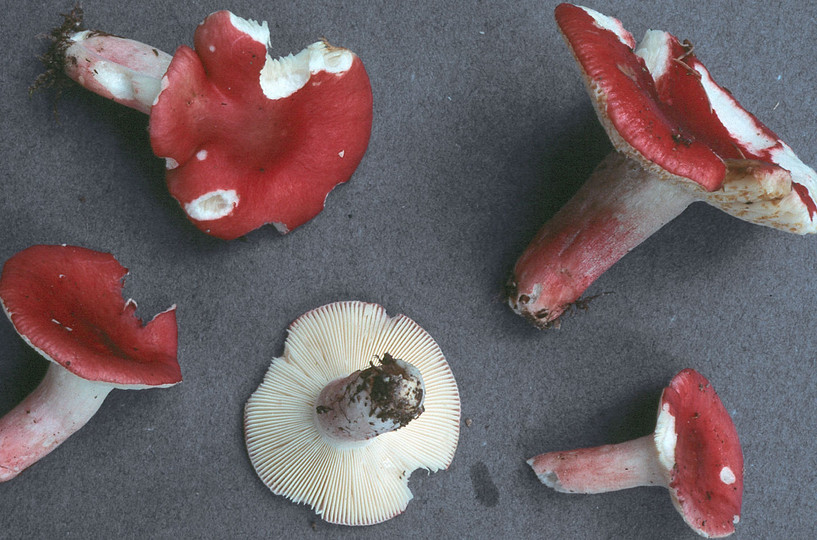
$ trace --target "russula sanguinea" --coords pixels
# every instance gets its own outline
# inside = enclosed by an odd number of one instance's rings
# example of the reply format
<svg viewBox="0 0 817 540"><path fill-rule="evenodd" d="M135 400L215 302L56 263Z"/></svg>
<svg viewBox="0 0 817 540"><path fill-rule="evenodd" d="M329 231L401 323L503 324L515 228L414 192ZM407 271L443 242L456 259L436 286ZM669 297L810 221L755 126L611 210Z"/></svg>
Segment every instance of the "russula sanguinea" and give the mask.
<svg viewBox="0 0 817 540"><path fill-rule="evenodd" d="M328 194L336 185L347 181L356 169L367 147L372 124L372 94L368 77L360 59L350 51L319 40L295 55L274 59L267 53L270 39L267 23L242 19L225 10L210 14L195 30L194 49L181 45L173 57L149 45L93 31L81 30L81 17L74 13L54 36L55 42L46 58L86 89L149 115L150 141L155 154L166 159L168 189L198 229L222 239L234 239L268 223L284 234L312 219L322 210Z"/></svg>
<svg viewBox="0 0 817 540"><path fill-rule="evenodd" d="M22 339L51 362L40 385L17 406L0 419L0 481L9 480L50 452L89 421L112 389L139 389L173 386L182 380L177 357L177 330L175 306L159 314L145 326L135 317L136 303L122 298L122 281L127 272L111 255L79 247L56 245L36 245L16 254L5 263L0 280L0 299L4 310Z"/></svg>
<svg viewBox="0 0 817 540"><path fill-rule="evenodd" d="M688 44L663 31L648 31L638 48L631 34L615 19L583 7L561 3L556 9L556 20L579 65L598 116L616 150L604 160L569 202L542 227L516 264L506 289L509 307L543 329L558 323L560 315L578 302L587 288L609 267L695 201L704 201L744 220L799 234L817 232L817 174L797 157L789 146L745 109L723 88L716 83Z"/></svg>
<svg viewBox="0 0 817 540"><path fill-rule="evenodd" d="M245 406L245 436L250 460L263 482L276 494L310 505L326 522L347 525L369 525L387 520L402 512L412 497L408 484L410 474L419 467L434 471L447 468L454 456L459 434L460 404L456 381L437 343L416 322L402 315L388 317L384 309L376 304L354 301L329 304L304 314L290 326L282 357L274 359L258 389L252 395Z"/></svg>
<svg viewBox="0 0 817 540"><path fill-rule="evenodd" d="M692 369L686 369L676 375L661 395L655 432L629 442L570 451L544 453L527 461L543 483L559 492L596 494L641 486L664 486L669 490L673 503L688 525L703 537L721 537L731 535L740 519L743 487L743 456L736 428L717 394L707 379Z"/></svg>

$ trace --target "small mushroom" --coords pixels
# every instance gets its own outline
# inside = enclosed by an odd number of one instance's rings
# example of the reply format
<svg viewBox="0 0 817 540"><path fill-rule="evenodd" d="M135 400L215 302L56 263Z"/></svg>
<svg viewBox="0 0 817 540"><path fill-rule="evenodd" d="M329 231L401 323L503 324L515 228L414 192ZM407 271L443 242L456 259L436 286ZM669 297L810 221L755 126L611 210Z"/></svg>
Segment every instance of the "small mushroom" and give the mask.
<svg viewBox="0 0 817 540"><path fill-rule="evenodd" d="M122 281L127 272L111 255L78 247L37 245L18 253L5 263L0 281L0 301L15 329L25 342L51 362L43 380L35 390L0 420L0 481L8 481L50 452L89 421L112 389L139 389L173 386L182 380L177 357L177 327L174 307L158 315L145 326L134 315L136 303L121 299Z"/></svg>
<svg viewBox="0 0 817 540"><path fill-rule="evenodd" d="M274 359L262 382L245 406L245 435L250 460L263 482L276 494L310 506L328 522L346 525L369 525L387 520L402 512L412 497L407 481L414 470L421 467L433 471L447 468L454 456L459 434L460 402L456 382L438 345L418 324L401 314L390 319L380 305L355 301L329 304L306 313L291 324L282 357Z"/></svg>
<svg viewBox="0 0 817 540"><path fill-rule="evenodd" d="M707 379L692 369L686 369L677 374L663 391L660 401L655 433L628 442L570 451L545 453L528 460L541 482L559 492L596 494L641 486L663 486L669 489L673 503L688 525L699 534L706 537L721 537L731 535L740 519L743 487L743 455L735 426L717 394Z"/></svg>
<svg viewBox="0 0 817 540"><path fill-rule="evenodd" d="M234 239L270 222L283 234L309 221L322 210L329 191L352 176L367 148L372 122L372 95L368 77L360 59L350 51L319 40L295 55L274 59L267 53L270 39L267 23L242 19L225 10L210 15L195 30L195 50L181 45L173 57L146 44L94 31L80 30L80 16L56 36L51 55L69 77L91 91L150 115L149 127L152 149L167 161L167 187L192 222L205 233L224 239Z"/></svg>
<svg viewBox="0 0 817 540"><path fill-rule="evenodd" d="M542 329L555 325L564 312L579 301L582 294L604 271L695 201L706 202L742 219L797 234L817 232L817 173L803 163L783 141L745 109L724 88L715 83L688 43L662 31L648 31L638 48L631 34L615 19L586 8L561 3L556 9L556 20L581 69L598 116L616 150L603 161L571 200L540 230L516 264L506 289L510 307Z"/></svg>

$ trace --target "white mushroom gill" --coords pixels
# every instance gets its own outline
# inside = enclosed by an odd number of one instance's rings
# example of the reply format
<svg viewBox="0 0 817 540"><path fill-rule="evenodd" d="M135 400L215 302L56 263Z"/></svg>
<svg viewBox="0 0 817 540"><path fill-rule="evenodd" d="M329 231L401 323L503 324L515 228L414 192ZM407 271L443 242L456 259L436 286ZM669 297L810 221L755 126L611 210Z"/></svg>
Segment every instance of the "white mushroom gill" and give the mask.
<svg viewBox="0 0 817 540"><path fill-rule="evenodd" d="M215 190L215 191L207 193L184 205L185 212L193 219L200 221L216 220L229 215L239 203L239 198L235 190Z"/></svg>
<svg viewBox="0 0 817 540"><path fill-rule="evenodd" d="M262 383L249 399L245 408L245 437L251 461L260 478L276 494L283 495L295 502L309 504L325 521L347 525L369 525L387 520L402 512L412 497L407 483L412 471L420 467L433 471L447 467L453 458L458 439L460 414L459 395L450 368L436 343L418 324L404 316L388 317L382 307L364 302L337 302L308 312L291 325L282 357L273 360ZM364 371L386 351L417 368L424 384L423 413L403 427L363 441L349 441L339 444L337 440L327 437L318 422L319 396L326 386L359 370Z"/></svg>
<svg viewBox="0 0 817 540"><path fill-rule="evenodd" d="M669 404L664 403L659 413L654 434L655 445L658 451L658 456L661 463L665 470L671 471L675 464L675 450L677 442L677 433L675 427L675 418L669 411Z"/></svg>

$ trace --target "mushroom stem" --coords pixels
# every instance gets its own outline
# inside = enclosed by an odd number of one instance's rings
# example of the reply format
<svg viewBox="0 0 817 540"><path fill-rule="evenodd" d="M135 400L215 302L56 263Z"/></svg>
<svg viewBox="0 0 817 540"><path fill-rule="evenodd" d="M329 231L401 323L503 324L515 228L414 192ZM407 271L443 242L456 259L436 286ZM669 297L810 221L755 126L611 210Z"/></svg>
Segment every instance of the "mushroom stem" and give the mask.
<svg viewBox="0 0 817 540"><path fill-rule="evenodd" d="M343 442L356 443L365 441L384 433L399 429L422 414L425 391L423 380L419 370L410 364L384 353L380 365L372 365L368 368L356 371L346 377L334 380L324 387L317 400L315 411L318 426L328 438Z"/></svg>
<svg viewBox="0 0 817 540"><path fill-rule="evenodd" d="M545 453L530 459L527 463L531 466L541 482L559 492L595 494L642 486L667 486L667 480L660 464L654 435L650 434L634 440L618 444L601 446L570 451Z"/></svg>
<svg viewBox="0 0 817 540"><path fill-rule="evenodd" d="M508 303L512 309L541 328L551 327L564 312L578 301L586 289L603 273L628 252L682 212L697 197L667 181L662 181L653 173L640 167L638 163L622 154L614 152L605 158L581 188L559 212L543 226L518 261L507 287Z"/></svg>
<svg viewBox="0 0 817 540"><path fill-rule="evenodd" d="M82 379L57 364L51 364L44 378L35 390L13 409L0 419L0 482L12 479L25 469L49 453L85 424L96 412L113 386L109 384Z"/></svg>
<svg viewBox="0 0 817 540"><path fill-rule="evenodd" d="M109 99L147 114L156 100L162 88L162 79L172 59L171 55L140 42L92 31L86 30L65 35L55 46L64 50L64 72L72 79L87 89Z"/></svg>

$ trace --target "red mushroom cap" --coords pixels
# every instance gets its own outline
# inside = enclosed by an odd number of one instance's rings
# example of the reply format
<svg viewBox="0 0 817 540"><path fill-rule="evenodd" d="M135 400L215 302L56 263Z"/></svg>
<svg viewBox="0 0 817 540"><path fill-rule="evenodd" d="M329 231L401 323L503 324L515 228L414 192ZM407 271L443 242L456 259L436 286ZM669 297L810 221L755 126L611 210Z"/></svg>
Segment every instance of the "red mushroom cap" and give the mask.
<svg viewBox="0 0 817 540"><path fill-rule="evenodd" d="M666 32L652 30L647 32L637 53L647 55L641 50L652 50L652 54L646 64L652 74L661 103L666 105L665 110L692 138L705 144L724 160L753 160L768 167L764 176L770 177L782 170L790 173L792 189L804 207L805 218L813 221L817 212L815 197L817 190L817 176L813 170L805 165L779 137L752 114L744 109L731 93L716 83L707 69L694 54L692 45L687 42L682 43L674 36Z"/></svg>
<svg viewBox="0 0 817 540"><path fill-rule="evenodd" d="M642 58L634 54L635 40L619 21L589 9L568 4L560 4L555 11L556 21L582 69L599 114L615 146L620 147L619 138L630 148L618 148L626 153L639 155L672 174L693 180L709 191L719 187L726 173L726 166L710 147L691 136L682 122L668 113L668 108L659 98L655 83Z"/></svg>
<svg viewBox="0 0 817 540"><path fill-rule="evenodd" d="M178 49L163 80L162 89L151 110L150 135L155 154L168 158L167 180L170 191L197 227L222 239L233 239L270 222L284 233L308 221L323 209L325 198L335 185L349 180L368 146L372 117L372 95L368 77L360 59L348 51L319 41L297 55L274 60L267 55L268 26L241 19L224 10L211 15L195 30L195 51L184 45Z"/></svg>
<svg viewBox="0 0 817 540"><path fill-rule="evenodd" d="M48 359L83 379L110 383L117 387L168 386L181 382L181 371L176 358L177 342L177 327L174 307L158 315L147 326L134 316L136 304L132 301L125 302L122 297L122 281L127 272L112 255L74 246L36 245L17 253L5 263L0 281L0 298L4 309L20 336Z"/></svg>
<svg viewBox="0 0 817 540"><path fill-rule="evenodd" d="M712 198L703 199L743 219L797 233L817 232L817 173L803 163L783 141L737 102L727 90L717 84L694 54L692 45L665 32L649 30L636 51L635 41L618 20L584 7L561 3L555 10L556 20L581 69L598 115L616 149L639 161L643 167L656 173L661 178L692 181L708 192L719 190L730 176L744 176L747 170L761 184L768 178L772 184L785 177L790 193L777 195L777 199L752 206L769 195L760 190L760 200L741 201L737 205Z"/></svg>
<svg viewBox="0 0 817 540"><path fill-rule="evenodd" d="M719 537L731 534L740 518L743 487L743 456L736 428L717 394L707 379L692 369L685 369L675 376L663 393L660 402L659 424L656 439L663 439L666 435L660 435L661 427L674 424L675 437L674 464L670 471L669 488L676 506L689 526L704 536ZM662 446L659 440L658 445L660 454Z"/></svg>

